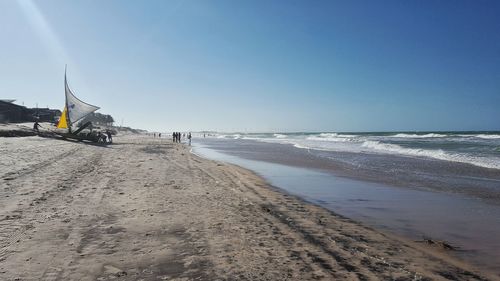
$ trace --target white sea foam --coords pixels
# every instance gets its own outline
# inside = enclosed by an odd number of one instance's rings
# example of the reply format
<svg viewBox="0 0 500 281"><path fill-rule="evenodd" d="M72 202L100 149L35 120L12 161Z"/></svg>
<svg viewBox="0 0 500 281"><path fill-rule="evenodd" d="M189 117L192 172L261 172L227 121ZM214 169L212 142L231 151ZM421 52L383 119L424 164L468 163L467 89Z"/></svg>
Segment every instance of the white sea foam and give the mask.
<svg viewBox="0 0 500 281"><path fill-rule="evenodd" d="M223 134L216 136L216 138L221 139L239 139L243 137L239 134L225 135L227 134Z"/></svg>
<svg viewBox="0 0 500 281"><path fill-rule="evenodd" d="M320 133L319 136L322 137L327 138L332 137L336 137L339 135L336 133Z"/></svg>
<svg viewBox="0 0 500 281"><path fill-rule="evenodd" d="M417 134L410 134L401 133L397 134L390 137L401 138L439 138L446 137L449 135L442 134L430 133L421 135Z"/></svg>
<svg viewBox="0 0 500 281"><path fill-rule="evenodd" d="M293 146L297 148L306 149L310 149L312 148L305 145L303 145L296 143L294 143Z"/></svg>
<svg viewBox="0 0 500 281"><path fill-rule="evenodd" d="M292 145L298 148L328 151L360 153L378 153L402 155L417 157L423 157L448 161L466 163L482 167L500 169L500 157L491 153L498 146L496 143L500 138L499 134L474 134L465 135L436 133L418 134L399 133L390 136L369 134L365 135L330 133L288 135L289 134L230 134L217 136L220 138L253 140L272 143L287 144ZM478 143L475 150L457 148L444 145L440 150L437 144L435 150L427 147L422 147L417 140L423 139L427 137L429 141L436 140L440 145L442 141L448 142L459 143L468 142L474 145ZM484 146L486 141L491 142L495 142L495 146L489 148ZM400 140L406 140L407 145L403 146L399 144ZM414 139L415 143L410 142Z"/></svg>
<svg viewBox="0 0 500 281"><path fill-rule="evenodd" d="M342 134L332 133L319 133L321 134L317 135L310 136L306 138L307 140L316 141L341 142L351 142L356 141L356 139L357 135Z"/></svg>
<svg viewBox="0 0 500 281"><path fill-rule="evenodd" d="M262 138L252 137L245 136L241 137L241 139L246 140L251 140L259 141L263 141L267 140ZM266 139L268 140L273 140L271 139Z"/></svg>
<svg viewBox="0 0 500 281"><path fill-rule="evenodd" d="M328 138L332 137L349 138L353 138L358 136L359 135L346 134L330 133L321 133L320 132L319 137Z"/></svg>
<svg viewBox="0 0 500 281"><path fill-rule="evenodd" d="M500 139L500 135L492 135L482 134L478 134L480 135L476 135L473 137L484 139Z"/></svg>
<svg viewBox="0 0 500 281"><path fill-rule="evenodd" d="M356 140L352 138L340 137L323 137L311 136L306 138L307 140L316 141L321 141L338 142L349 142L354 141Z"/></svg>
<svg viewBox="0 0 500 281"><path fill-rule="evenodd" d="M500 159L495 159L483 157L477 157L465 154L451 153L446 152L440 149L434 150L423 149L409 148L405 148L398 145L394 144L383 143L378 141L365 141L362 145L362 147L379 152L400 154L405 155L412 156L427 157L441 160L465 163L487 168L500 169Z"/></svg>
<svg viewBox="0 0 500 281"><path fill-rule="evenodd" d="M291 144L298 148L310 149L326 151L335 151L340 152L344 151L349 152L361 152L360 142L350 142L346 139L343 141L334 141L322 139L321 141L316 140L307 138L308 139L298 139L288 140L287 143Z"/></svg>

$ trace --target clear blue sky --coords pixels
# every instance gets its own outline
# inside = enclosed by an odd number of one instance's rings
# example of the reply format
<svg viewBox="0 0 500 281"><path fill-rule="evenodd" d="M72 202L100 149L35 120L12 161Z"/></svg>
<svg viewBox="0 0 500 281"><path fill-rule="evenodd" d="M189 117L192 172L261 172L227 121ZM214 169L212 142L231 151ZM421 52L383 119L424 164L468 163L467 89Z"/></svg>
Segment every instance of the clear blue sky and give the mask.
<svg viewBox="0 0 500 281"><path fill-rule="evenodd" d="M60 108L64 106L63 65L68 63L68 78L70 85L79 98L101 107L100 112L110 114L128 126L160 131L181 130L272 131L369 131L392 130L500 130L500 1L494 1L249 1L174 0L170 1L64 1L17 1L0 0L0 98L13 98L30 106L39 105Z"/></svg>

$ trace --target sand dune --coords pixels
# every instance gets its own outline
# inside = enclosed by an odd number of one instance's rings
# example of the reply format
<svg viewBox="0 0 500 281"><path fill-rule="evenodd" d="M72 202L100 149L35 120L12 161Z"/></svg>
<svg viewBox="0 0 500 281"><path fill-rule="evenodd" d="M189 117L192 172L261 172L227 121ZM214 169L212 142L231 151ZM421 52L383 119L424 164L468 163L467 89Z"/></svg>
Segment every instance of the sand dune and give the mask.
<svg viewBox="0 0 500 281"><path fill-rule="evenodd" d="M0 280L329 280L484 280L498 278L478 271L448 256L444 251L381 233L275 190L254 174L241 168L200 158L190 153L188 148L182 145L141 136L115 137L116 144L106 147L36 137L14 138L0 138Z"/></svg>

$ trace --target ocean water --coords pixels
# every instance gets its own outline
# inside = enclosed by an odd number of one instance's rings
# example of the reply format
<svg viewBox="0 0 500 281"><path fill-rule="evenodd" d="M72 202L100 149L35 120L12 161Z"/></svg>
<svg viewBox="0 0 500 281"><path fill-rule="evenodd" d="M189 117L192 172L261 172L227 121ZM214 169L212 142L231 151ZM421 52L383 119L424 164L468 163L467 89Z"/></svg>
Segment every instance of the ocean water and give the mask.
<svg viewBox="0 0 500 281"><path fill-rule="evenodd" d="M312 132L310 133L238 133L232 134L218 133L210 136L221 139L240 139L282 144L290 144L298 148L324 151L395 155L419 158L427 158L469 164L479 167L491 169L500 169L500 132L395 132L389 133L385 132L357 133Z"/></svg>

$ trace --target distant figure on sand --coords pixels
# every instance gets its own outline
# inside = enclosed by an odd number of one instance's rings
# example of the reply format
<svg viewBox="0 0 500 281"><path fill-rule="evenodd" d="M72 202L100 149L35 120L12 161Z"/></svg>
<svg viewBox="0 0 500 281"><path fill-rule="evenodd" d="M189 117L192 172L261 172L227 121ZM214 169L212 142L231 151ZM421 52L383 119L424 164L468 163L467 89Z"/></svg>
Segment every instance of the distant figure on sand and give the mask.
<svg viewBox="0 0 500 281"><path fill-rule="evenodd" d="M39 131L39 127L41 127L41 125L37 122L39 121L35 121L34 125L33 126L33 130L37 131L38 133Z"/></svg>
<svg viewBox="0 0 500 281"><path fill-rule="evenodd" d="M181 133L179 132L175 132L172 134L173 142L177 143L181 143L180 142Z"/></svg>
<svg viewBox="0 0 500 281"><path fill-rule="evenodd" d="M104 134L100 131L98 131L96 136L97 138L97 142L100 143L105 143L106 141L106 135Z"/></svg>
<svg viewBox="0 0 500 281"><path fill-rule="evenodd" d="M112 143L112 136L111 131L107 130L106 129L107 141L108 143Z"/></svg>
<svg viewBox="0 0 500 281"><path fill-rule="evenodd" d="M189 142L189 146L191 146L191 140L192 136L191 138L191 132L188 133L188 137L187 137Z"/></svg>

